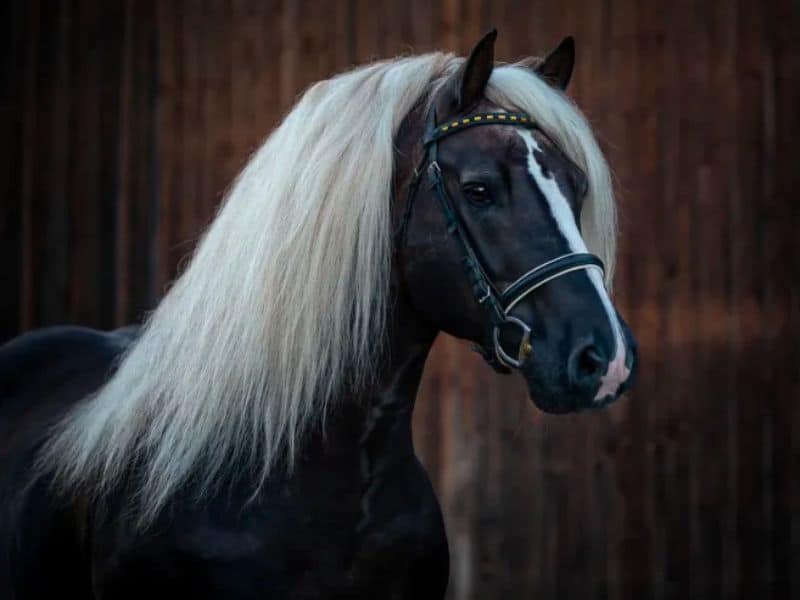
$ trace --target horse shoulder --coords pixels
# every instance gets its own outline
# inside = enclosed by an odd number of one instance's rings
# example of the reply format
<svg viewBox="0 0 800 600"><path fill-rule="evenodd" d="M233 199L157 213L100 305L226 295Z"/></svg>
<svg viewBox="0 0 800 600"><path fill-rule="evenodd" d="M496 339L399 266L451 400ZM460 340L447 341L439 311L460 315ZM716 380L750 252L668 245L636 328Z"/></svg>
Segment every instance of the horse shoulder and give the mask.
<svg viewBox="0 0 800 600"><path fill-rule="evenodd" d="M58 595L59 589L88 590L79 514L51 494L46 478L31 478L36 454L51 426L64 416L72 406L101 385L113 368L114 363L131 341L134 331L103 332L77 327L55 327L29 332L0 346L0 597L46 597Z"/></svg>
<svg viewBox="0 0 800 600"><path fill-rule="evenodd" d="M52 396L56 399L74 401L100 385L110 373L117 359L134 339L136 328L128 328L107 332L77 326L60 326L31 331L9 341L0 347L0 414L9 408L14 401L26 403Z"/></svg>

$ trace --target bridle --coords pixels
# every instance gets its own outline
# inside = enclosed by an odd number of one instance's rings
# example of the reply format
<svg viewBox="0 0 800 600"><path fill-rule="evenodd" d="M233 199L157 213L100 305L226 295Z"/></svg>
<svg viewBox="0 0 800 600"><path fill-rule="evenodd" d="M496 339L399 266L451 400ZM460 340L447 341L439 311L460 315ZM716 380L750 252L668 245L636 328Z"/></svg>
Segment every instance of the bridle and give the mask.
<svg viewBox="0 0 800 600"><path fill-rule="evenodd" d="M437 125L435 113L431 110L423 142L424 154L409 186L408 197L400 230L405 234L422 174L426 173L431 187L434 191L445 219L447 231L457 240L462 252L462 262L474 297L479 305L485 310L488 316L486 345L480 345L475 348L495 370L506 373L512 368L520 369L533 351L531 340L531 326L510 314L514 307L524 298L550 281L574 271L594 268L604 272L604 265L598 257L589 253L568 253L549 260L531 269L500 291L488 275L463 223L459 218L445 184L441 169L437 161L439 140L474 126L485 125L505 125L536 128L536 122L526 114L503 112L479 113L452 119ZM500 339L500 329L509 325L516 326L521 331L522 335L514 357L503 348Z"/></svg>

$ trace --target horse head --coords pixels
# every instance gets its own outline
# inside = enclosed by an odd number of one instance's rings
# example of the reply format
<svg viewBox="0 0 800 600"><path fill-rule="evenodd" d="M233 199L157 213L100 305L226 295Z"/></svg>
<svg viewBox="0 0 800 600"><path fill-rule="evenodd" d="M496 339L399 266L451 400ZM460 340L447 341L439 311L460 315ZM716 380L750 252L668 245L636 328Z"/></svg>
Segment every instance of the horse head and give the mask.
<svg viewBox="0 0 800 600"><path fill-rule="evenodd" d="M422 320L449 334L472 341L491 365L501 372L518 370L527 382L533 402L544 411L558 413L605 406L620 396L631 384L637 358L634 337L610 300L603 264L584 239L584 228L598 226L592 219L583 218L589 202L599 202L591 185L599 185L556 140L558 129L527 114L521 107L501 103L492 91L495 31L483 38L462 65L436 85L426 103L413 112L402 129L400 147L408 174L398 246L401 269L410 301ZM562 93L569 81L574 63L574 43L569 37L543 60L529 66L531 76L538 77L556 102L568 102Z"/></svg>

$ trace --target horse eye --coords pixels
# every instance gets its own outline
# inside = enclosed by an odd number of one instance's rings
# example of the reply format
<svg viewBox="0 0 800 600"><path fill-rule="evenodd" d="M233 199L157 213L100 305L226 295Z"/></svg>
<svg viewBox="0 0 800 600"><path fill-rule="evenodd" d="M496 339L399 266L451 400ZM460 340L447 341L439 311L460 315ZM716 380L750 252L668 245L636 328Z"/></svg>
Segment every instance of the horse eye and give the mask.
<svg viewBox="0 0 800 600"><path fill-rule="evenodd" d="M463 186L463 193L467 200L478 205L488 205L492 200L487 186L479 183L468 183Z"/></svg>

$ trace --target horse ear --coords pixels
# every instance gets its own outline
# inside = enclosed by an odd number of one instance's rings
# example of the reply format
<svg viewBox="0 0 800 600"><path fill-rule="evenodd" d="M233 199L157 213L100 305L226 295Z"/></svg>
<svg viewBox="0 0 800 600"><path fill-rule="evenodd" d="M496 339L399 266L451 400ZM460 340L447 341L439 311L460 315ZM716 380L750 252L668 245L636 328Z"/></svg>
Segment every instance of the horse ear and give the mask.
<svg viewBox="0 0 800 600"><path fill-rule="evenodd" d="M573 38L570 36L563 39L559 45L551 52L535 68L535 72L546 81L555 87L561 90L565 90L570 80L573 70L575 59L575 43Z"/></svg>
<svg viewBox="0 0 800 600"><path fill-rule="evenodd" d="M442 94L436 103L436 108L439 119L446 118L464 112L472 106L481 98L492 72L494 65L494 45L497 34L497 30L492 30L483 37L475 46L469 56L445 85Z"/></svg>
<svg viewBox="0 0 800 600"><path fill-rule="evenodd" d="M473 49L469 57L459 70L459 85L458 108L460 112L465 110L475 104L483 94L494 67L494 47L497 34L497 30L493 29L480 40Z"/></svg>

